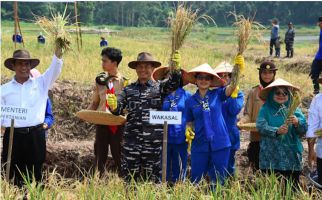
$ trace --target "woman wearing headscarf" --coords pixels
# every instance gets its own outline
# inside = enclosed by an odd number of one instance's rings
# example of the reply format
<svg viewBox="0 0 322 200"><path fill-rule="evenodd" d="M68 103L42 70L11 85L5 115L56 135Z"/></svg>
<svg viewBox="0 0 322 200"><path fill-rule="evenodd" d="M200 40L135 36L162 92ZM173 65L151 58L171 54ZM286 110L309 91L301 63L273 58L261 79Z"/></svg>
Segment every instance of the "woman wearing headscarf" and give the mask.
<svg viewBox="0 0 322 200"><path fill-rule="evenodd" d="M286 81L282 79L277 79L260 92L260 96L265 102L261 108L256 122L256 126L261 136L259 166L262 171L268 173L274 173L280 175L288 181L292 181L296 187L299 182L299 178L302 168L302 157L303 147L300 138L307 132L307 125L305 117L301 110L297 107L294 113L288 113L291 102L291 96L299 89Z"/></svg>
<svg viewBox="0 0 322 200"><path fill-rule="evenodd" d="M184 180L186 174L187 166L188 155L187 150L187 144L185 141L186 119L185 106L186 100L192 95L187 91L182 88L188 83L184 78L187 72L181 69L182 77L178 89L173 92L164 98L163 103L162 110L165 111L182 112L182 123L177 125L168 125L167 156L167 173L166 181L174 183L180 180ZM158 67L154 72L152 76L156 81L163 80L167 79L170 72L168 67Z"/></svg>
<svg viewBox="0 0 322 200"><path fill-rule="evenodd" d="M259 78L260 84L255 86L249 91L244 109L243 116L237 124L251 123L255 123L258 115L259 110L264 103L258 96L261 90L262 90L275 80L276 73L277 69L273 62L265 61L261 63L259 69L258 67L259 73ZM259 169L259 153L260 149L259 145L260 141L260 135L258 131L250 131L250 142L247 151L247 155L250 165L253 169L255 171Z"/></svg>
<svg viewBox="0 0 322 200"><path fill-rule="evenodd" d="M235 167L235 155L236 151L240 148L240 135L239 130L237 127L237 116L242 109L244 101L244 96L243 92L239 91L237 95L233 95L225 100L222 106L222 112L227 128L230 139L231 144L230 155L228 165L228 172L230 175L234 175ZM233 68L233 66L227 62L221 62L214 70L218 75L220 78L224 80L225 84L225 85L229 85L231 80Z"/></svg>
<svg viewBox="0 0 322 200"><path fill-rule="evenodd" d="M188 140L190 140L189 135L195 135L192 141L191 154L191 181L197 183L207 174L210 176L212 183L216 183L217 181L222 184L227 174L228 163L230 152L230 148L231 144L226 125L222 113L222 105L229 96L239 92L235 85L229 85L222 88L223 82L208 64L203 64L191 70L187 75L189 82L197 85L198 89L194 95L188 99L186 104L187 114L187 123L186 134ZM235 60L235 65L244 66L244 60L242 56L237 56ZM210 87L218 87L215 89L210 90Z"/></svg>

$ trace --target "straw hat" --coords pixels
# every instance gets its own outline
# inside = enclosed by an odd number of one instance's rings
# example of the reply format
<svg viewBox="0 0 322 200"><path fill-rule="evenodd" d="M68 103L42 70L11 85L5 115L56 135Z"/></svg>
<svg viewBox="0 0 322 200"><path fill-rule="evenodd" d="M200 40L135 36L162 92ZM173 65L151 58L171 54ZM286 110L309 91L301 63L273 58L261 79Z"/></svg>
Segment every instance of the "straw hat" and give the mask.
<svg viewBox="0 0 322 200"><path fill-rule="evenodd" d="M126 118L125 117L120 115L120 116L113 115L112 113L100 111L86 110L82 110L78 112L77 111L76 116L79 118L88 122L101 125L121 125L125 123L126 122Z"/></svg>
<svg viewBox="0 0 322 200"><path fill-rule="evenodd" d="M31 58L30 53L26 50L17 50L13 52L13 57L11 58L6 59L4 63L5 67L6 67L11 70L14 71L13 68L15 59L16 60L29 60L30 62L31 68L33 68L37 66L40 62L40 60L35 58Z"/></svg>
<svg viewBox="0 0 322 200"><path fill-rule="evenodd" d="M195 75L198 73L206 73L214 77L213 81L210 86L212 87L216 87L221 86L225 83L224 82L214 71L209 64L205 63L201 65L200 65L189 71L186 77L186 79L189 83L196 84L196 79Z"/></svg>
<svg viewBox="0 0 322 200"><path fill-rule="evenodd" d="M133 69L135 69L138 63L151 63L153 67L160 67L161 65L161 63L160 62L155 60L151 54L146 52L143 52L139 53L136 61L132 61L128 63L128 66Z"/></svg>
<svg viewBox="0 0 322 200"><path fill-rule="evenodd" d="M161 80L165 78L165 77L169 71L169 67L162 66L164 67L159 67L155 69L152 75L153 79L157 81L157 80ZM181 69L182 76L183 82L183 86L187 85L189 83L187 79L186 81L186 78L188 74L188 72L183 69Z"/></svg>
<svg viewBox="0 0 322 200"><path fill-rule="evenodd" d="M299 90L297 91L301 90L296 86L295 86L288 82L284 80L279 78L280 79L277 79L270 84L259 93L259 97L263 100L266 100L270 91L275 87L279 87L282 86L290 88L292 90Z"/></svg>
<svg viewBox="0 0 322 200"><path fill-rule="evenodd" d="M214 68L215 73L219 74L220 73L232 73L233 67L231 64L225 61L221 62L216 68Z"/></svg>

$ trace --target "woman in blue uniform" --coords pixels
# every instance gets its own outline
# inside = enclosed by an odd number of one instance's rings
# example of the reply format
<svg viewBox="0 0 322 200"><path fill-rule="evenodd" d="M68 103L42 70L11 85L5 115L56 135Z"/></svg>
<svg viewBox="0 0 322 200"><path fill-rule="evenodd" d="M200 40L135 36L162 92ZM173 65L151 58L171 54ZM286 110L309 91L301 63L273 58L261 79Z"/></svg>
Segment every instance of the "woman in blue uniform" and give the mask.
<svg viewBox="0 0 322 200"><path fill-rule="evenodd" d="M167 155L167 173L166 181L174 183L180 180L184 180L186 174L188 153L187 152L187 144L185 141L186 119L185 108L185 103L187 99L192 95L183 89L183 86L189 83L182 78L179 88L175 91L170 94L164 99L163 104L163 111L175 111L182 112L182 123L179 125L168 125L168 132ZM163 80L167 78L169 74L169 67L159 67L154 71L153 76L154 80ZM187 72L181 69L182 73L183 78Z"/></svg>
<svg viewBox="0 0 322 200"><path fill-rule="evenodd" d="M195 135L195 136L192 142L191 153L191 181L197 183L201 180L202 176L209 175L212 183L219 182L222 184L227 174L228 162L230 154L230 148L231 144L226 125L222 113L222 106L225 100L234 93L238 93L238 89L236 89L236 85L229 85L225 87L219 87L223 85L223 82L208 64L204 64L193 69L189 72L187 77L190 83L194 83L197 85L198 89L194 95L188 99L186 103L187 115L187 121L186 136ZM242 56L237 56L234 63L240 66L244 66L244 60ZM218 87L218 88L212 90L208 89L211 87ZM188 136L187 139L191 139Z"/></svg>
<svg viewBox="0 0 322 200"><path fill-rule="evenodd" d="M228 163L228 167L227 170L229 174L233 176L235 171L235 155L236 151L240 148L240 135L239 130L237 127L237 116L242 109L244 101L244 96L243 92L239 91L236 95L232 95L223 103L222 108L222 112L226 125L230 139L231 144L230 155ZM225 81L225 85L228 85L230 82L232 74L233 66L226 62L222 62L213 70L217 73L219 77Z"/></svg>

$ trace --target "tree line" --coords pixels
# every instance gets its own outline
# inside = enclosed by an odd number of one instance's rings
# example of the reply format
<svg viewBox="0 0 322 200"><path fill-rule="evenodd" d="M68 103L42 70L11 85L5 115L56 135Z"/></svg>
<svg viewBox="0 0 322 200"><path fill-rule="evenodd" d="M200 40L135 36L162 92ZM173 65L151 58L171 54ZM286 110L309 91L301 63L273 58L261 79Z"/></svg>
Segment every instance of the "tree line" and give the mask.
<svg viewBox="0 0 322 200"><path fill-rule="evenodd" d="M270 24L270 20L275 18L279 20L281 24L287 24L290 20L296 25L315 25L319 16L322 15L322 2L267 2L235 1L231 2L227 1L223 2L216 1L212 2L186 2L187 6L191 6L194 9L198 9L200 14L205 14L213 18L218 26L230 26L234 20L233 16L229 16L229 11L234 11L238 14L242 14L245 16L255 16L255 20L265 25ZM89 2L83 1L77 3L79 16L81 23L85 25L116 25L123 26L146 27L152 26L159 27L163 27L167 26L167 20L169 16L174 10L178 2L164 2L160 1L148 2L144 1L136 2L114 2ZM20 21L31 21L34 19L33 14L41 16L50 16L51 12L63 11L67 3L59 2L18 2L18 12ZM1 14L2 20L13 20L13 2L1 2ZM73 20L74 12L74 3L69 2L67 11Z"/></svg>

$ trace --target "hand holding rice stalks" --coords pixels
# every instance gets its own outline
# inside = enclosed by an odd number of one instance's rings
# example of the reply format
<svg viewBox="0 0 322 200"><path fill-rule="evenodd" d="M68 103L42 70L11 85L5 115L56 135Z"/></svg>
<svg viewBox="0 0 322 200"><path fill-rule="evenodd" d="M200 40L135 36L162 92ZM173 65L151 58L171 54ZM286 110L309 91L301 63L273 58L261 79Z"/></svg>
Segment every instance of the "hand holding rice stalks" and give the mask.
<svg viewBox="0 0 322 200"><path fill-rule="evenodd" d="M296 90L292 90L294 91L290 91L291 96L290 101L290 103L286 117L287 118L288 118L292 115L293 115L297 108L300 104L301 102L300 92Z"/></svg>
<svg viewBox="0 0 322 200"><path fill-rule="evenodd" d="M169 16L170 18L169 25L170 23L171 35L171 40L172 44L169 65L171 68L171 70L176 67L174 62L172 60L173 56L177 50L178 51L181 48L185 40L191 31L193 27L198 21L200 18L204 19L208 24L210 20L211 21L214 22L212 18L206 15L199 16L197 15L198 11L199 10L193 11L192 12L191 8L186 8L184 4L180 4L176 10L176 12L174 16L173 13Z"/></svg>
<svg viewBox="0 0 322 200"><path fill-rule="evenodd" d="M35 16L36 20L36 22L49 37L53 39L55 48L55 52L56 56L61 57L64 52L71 50L70 34L68 32L66 28L68 21L69 16L66 16L66 15L67 5L63 14L57 13L56 14L52 13L52 19L48 19L47 17L43 17Z"/></svg>
<svg viewBox="0 0 322 200"><path fill-rule="evenodd" d="M259 39L261 38L260 30L265 28L264 26L254 20L254 16L253 18L246 18L242 15L238 15L232 12L229 14L235 16L235 22L233 25L237 27L235 34L237 38L238 42L237 52L237 56L243 55L243 54L247 48L249 42L252 37ZM241 75L244 71L245 67L245 65L239 65L235 64L232 72L232 76L231 85L235 87L239 84L240 79Z"/></svg>

